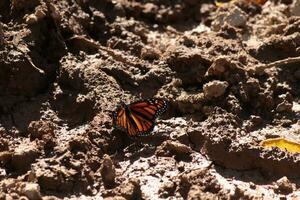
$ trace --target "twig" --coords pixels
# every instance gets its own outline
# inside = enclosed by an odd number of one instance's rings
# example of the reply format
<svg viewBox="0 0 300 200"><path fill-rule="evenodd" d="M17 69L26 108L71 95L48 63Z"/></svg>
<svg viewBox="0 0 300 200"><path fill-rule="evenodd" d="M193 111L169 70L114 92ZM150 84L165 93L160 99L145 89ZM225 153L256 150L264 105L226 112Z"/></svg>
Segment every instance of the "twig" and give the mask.
<svg viewBox="0 0 300 200"><path fill-rule="evenodd" d="M281 60L276 61L268 64L265 64L259 65L249 69L247 70L255 74L261 75L265 73L265 70L273 67L277 67L279 66L286 65L294 63L296 63L300 62L300 56L298 57L291 57Z"/></svg>

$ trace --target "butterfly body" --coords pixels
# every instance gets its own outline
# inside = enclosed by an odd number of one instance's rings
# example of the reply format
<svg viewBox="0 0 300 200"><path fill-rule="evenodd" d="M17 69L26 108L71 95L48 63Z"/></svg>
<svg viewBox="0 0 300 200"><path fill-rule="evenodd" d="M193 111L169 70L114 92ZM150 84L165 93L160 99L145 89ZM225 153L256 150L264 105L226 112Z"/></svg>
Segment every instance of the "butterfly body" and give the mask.
<svg viewBox="0 0 300 200"><path fill-rule="evenodd" d="M135 102L128 105L121 103L121 107L120 105L113 114L113 125L117 128L124 131L130 136L140 136L149 134L153 130L155 123L156 118L161 114L166 111L167 106L167 102L165 100L157 98L145 100Z"/></svg>

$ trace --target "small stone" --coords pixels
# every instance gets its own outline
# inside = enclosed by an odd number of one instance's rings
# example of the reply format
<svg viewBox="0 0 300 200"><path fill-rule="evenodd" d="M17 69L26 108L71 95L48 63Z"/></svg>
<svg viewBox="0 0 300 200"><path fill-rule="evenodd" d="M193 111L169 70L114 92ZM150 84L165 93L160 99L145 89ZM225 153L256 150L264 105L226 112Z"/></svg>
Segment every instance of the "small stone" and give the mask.
<svg viewBox="0 0 300 200"><path fill-rule="evenodd" d="M192 185L190 188L190 189L187 196L187 200L202 199L206 200L210 199L213 200L217 199L215 194L211 194L213 193L202 191L204 190L200 187L202 186Z"/></svg>
<svg viewBox="0 0 300 200"><path fill-rule="evenodd" d="M34 183L27 183L23 189L22 193L31 200L37 200L42 199L41 196L40 192L40 188L38 184Z"/></svg>
<svg viewBox="0 0 300 200"><path fill-rule="evenodd" d="M123 185L120 189L120 192L123 197L129 200L136 200L141 199L142 195L140 187L140 183L138 179L130 179L128 183Z"/></svg>
<svg viewBox="0 0 300 200"><path fill-rule="evenodd" d="M290 103L286 101L283 101L283 102L277 105L276 110L278 112L287 112L292 111L292 109L293 105Z"/></svg>
<svg viewBox="0 0 300 200"><path fill-rule="evenodd" d="M31 14L27 16L26 19L26 23L30 25L30 24L34 24L37 23L38 19L36 15L35 14Z"/></svg>
<svg viewBox="0 0 300 200"><path fill-rule="evenodd" d="M4 165L10 161L12 157L13 153L8 151L4 151L0 152L0 161L2 164L3 165Z"/></svg>
<svg viewBox="0 0 300 200"><path fill-rule="evenodd" d="M232 26L236 27L240 27L245 26L247 19L246 15L240 8L236 7L229 13L225 19L225 21Z"/></svg>
<svg viewBox="0 0 300 200"><path fill-rule="evenodd" d="M219 31L224 25L225 24L229 24L230 26L237 27L243 27L245 26L247 21L247 17L246 13L239 8L235 6L234 8L230 9L230 11L228 12L220 12L214 19L211 26L212 26L212 30L217 31Z"/></svg>
<svg viewBox="0 0 300 200"><path fill-rule="evenodd" d="M176 186L173 182L169 181L165 182L160 188L159 191L160 197L165 198L169 197L170 196L175 192Z"/></svg>
<svg viewBox="0 0 300 200"><path fill-rule="evenodd" d="M110 186L114 185L115 181L116 174L115 169L115 167L112 160L111 159L109 155L105 154L103 157L102 166L101 164L100 170L101 176L103 181L106 186Z"/></svg>
<svg viewBox="0 0 300 200"><path fill-rule="evenodd" d="M168 156L175 155L178 157L183 157L188 156L192 153L192 149L189 147L183 144L177 142L166 140L168 141L163 142L158 148L156 152L156 155L161 156Z"/></svg>
<svg viewBox="0 0 300 200"><path fill-rule="evenodd" d="M37 17L38 21L42 19L46 16L46 14L43 8L42 7L38 7L35 12L35 16Z"/></svg>
<svg viewBox="0 0 300 200"><path fill-rule="evenodd" d="M13 152L11 164L13 168L20 171L25 170L30 167L31 163L35 161L39 154L38 150L35 145L36 144L24 144L15 149L14 154Z"/></svg>
<svg viewBox="0 0 300 200"><path fill-rule="evenodd" d="M289 179L285 176L280 179L276 181L276 184L278 188L275 191L279 193L286 194L292 193L294 189L294 185L289 181Z"/></svg>
<svg viewBox="0 0 300 200"><path fill-rule="evenodd" d="M32 140L37 139L44 139L42 138L46 135L50 135L51 138L55 137L54 133L55 127L56 126L52 123L48 121L44 121L41 120L37 121L32 121L29 125L27 129L30 135L30 139Z"/></svg>
<svg viewBox="0 0 300 200"><path fill-rule="evenodd" d="M230 65L230 63L227 57L221 56L214 60L214 61L207 71L206 74L206 76L211 75L219 76L223 74Z"/></svg>
<svg viewBox="0 0 300 200"><path fill-rule="evenodd" d="M210 99L211 98L216 97L214 98L219 97L224 94L226 90L229 85L228 82L224 81L215 80L205 84L203 87L203 89L205 97Z"/></svg>

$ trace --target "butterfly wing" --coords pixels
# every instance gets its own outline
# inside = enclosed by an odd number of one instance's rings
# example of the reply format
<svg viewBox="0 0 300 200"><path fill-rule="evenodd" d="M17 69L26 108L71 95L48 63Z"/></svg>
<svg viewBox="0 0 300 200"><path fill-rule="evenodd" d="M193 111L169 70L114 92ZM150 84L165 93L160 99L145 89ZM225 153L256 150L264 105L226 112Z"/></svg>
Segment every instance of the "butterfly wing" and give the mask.
<svg viewBox="0 0 300 200"><path fill-rule="evenodd" d="M125 131L127 130L127 120L128 120L126 115L126 111L124 107L119 107L113 114L113 125L117 128L122 130Z"/></svg>
<svg viewBox="0 0 300 200"><path fill-rule="evenodd" d="M155 119L166 110L167 106L167 102L165 100L161 99L148 99L150 100L140 101L133 103L128 106L130 113L130 118L134 125L136 130L132 131L134 135L145 135L149 133L149 132L153 130L154 126Z"/></svg>
<svg viewBox="0 0 300 200"><path fill-rule="evenodd" d="M134 136L145 135L152 131L154 127L154 122L158 115L162 114L166 110L167 106L167 101L160 99L151 99L147 100L135 102L127 106L126 105L117 109L117 110L113 115L113 123L115 127L124 131L130 136Z"/></svg>
<svg viewBox="0 0 300 200"><path fill-rule="evenodd" d="M145 118L149 120L154 120L160 115L167 110L167 103L165 100L157 98L153 98L153 99L146 100L144 101L140 101L130 104L129 107L130 111L135 113L139 115L141 115Z"/></svg>
<svg viewBox="0 0 300 200"><path fill-rule="evenodd" d="M153 130L154 126L154 122L143 117L142 116L132 112L130 112L130 122L127 131L129 136L134 136L145 135L149 133L149 132Z"/></svg>

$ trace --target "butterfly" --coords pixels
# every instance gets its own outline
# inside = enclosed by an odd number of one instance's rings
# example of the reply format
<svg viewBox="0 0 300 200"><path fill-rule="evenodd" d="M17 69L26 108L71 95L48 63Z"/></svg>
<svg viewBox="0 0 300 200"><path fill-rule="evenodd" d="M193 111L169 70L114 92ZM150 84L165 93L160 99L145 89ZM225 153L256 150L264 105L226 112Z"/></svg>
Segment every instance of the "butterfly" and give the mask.
<svg viewBox="0 0 300 200"><path fill-rule="evenodd" d="M113 114L113 124L116 128L124 131L130 136L140 136L149 134L153 130L155 123L156 118L167 110L167 101L157 98L153 98L151 99L143 100L134 102L128 105L122 102L120 106L116 110Z"/></svg>

